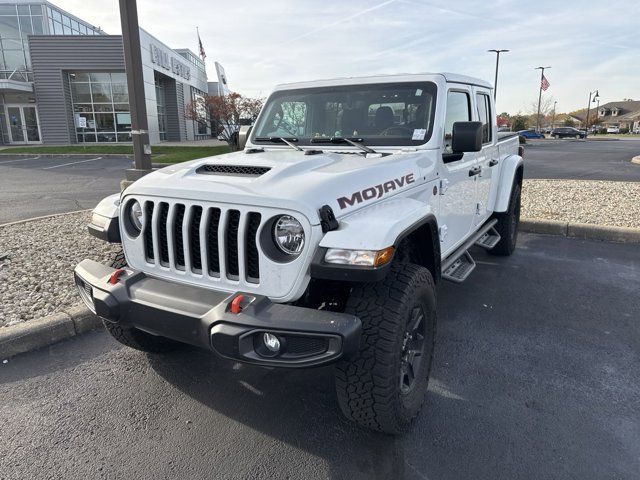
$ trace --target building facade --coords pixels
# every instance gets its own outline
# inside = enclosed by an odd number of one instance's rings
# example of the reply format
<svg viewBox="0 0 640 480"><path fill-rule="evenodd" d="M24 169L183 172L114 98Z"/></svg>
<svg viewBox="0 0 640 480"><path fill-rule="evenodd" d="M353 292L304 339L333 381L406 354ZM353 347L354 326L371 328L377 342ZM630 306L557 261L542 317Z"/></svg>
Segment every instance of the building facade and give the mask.
<svg viewBox="0 0 640 480"><path fill-rule="evenodd" d="M4 144L26 144L121 143L131 142L131 119L121 36L112 36L49 3L18 0L7 2L0 0L0 47L2 58L0 68L0 141ZM205 139L211 137L207 127L185 118L185 106L190 102L205 97L208 87L204 63L189 49L174 50L144 30L140 29L145 97L151 143Z"/></svg>
<svg viewBox="0 0 640 480"><path fill-rule="evenodd" d="M640 133L640 101L626 100L621 101L611 102L599 106L597 112L599 123L603 128L612 127L617 127L626 133Z"/></svg>

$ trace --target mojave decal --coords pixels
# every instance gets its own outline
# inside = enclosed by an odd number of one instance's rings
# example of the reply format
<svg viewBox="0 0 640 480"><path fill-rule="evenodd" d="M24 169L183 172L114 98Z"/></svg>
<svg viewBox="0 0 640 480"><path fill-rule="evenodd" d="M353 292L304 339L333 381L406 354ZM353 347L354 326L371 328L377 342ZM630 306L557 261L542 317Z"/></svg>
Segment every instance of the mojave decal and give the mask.
<svg viewBox="0 0 640 480"><path fill-rule="evenodd" d="M348 197L344 196L337 199L340 208L343 209L369 200L381 198L384 194L415 182L414 175L415 174L411 173L398 178L370 187L364 189L353 193Z"/></svg>

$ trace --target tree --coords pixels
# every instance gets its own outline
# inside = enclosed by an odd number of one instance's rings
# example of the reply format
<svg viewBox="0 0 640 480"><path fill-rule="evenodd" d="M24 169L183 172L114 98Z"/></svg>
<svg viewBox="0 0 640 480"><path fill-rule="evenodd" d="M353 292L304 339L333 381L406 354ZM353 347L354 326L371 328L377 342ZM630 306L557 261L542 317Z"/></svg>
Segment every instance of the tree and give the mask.
<svg viewBox="0 0 640 480"><path fill-rule="evenodd" d="M564 121L564 126L568 127L572 127L574 126L574 122L572 118L568 116L567 116Z"/></svg>
<svg viewBox="0 0 640 480"><path fill-rule="evenodd" d="M238 149L238 132L240 125L252 123L257 117L263 105L263 100L243 96L234 92L223 96L205 96L197 98L189 103L185 108L185 117L200 124L209 126L213 135L227 142L232 149Z"/></svg>
<svg viewBox="0 0 640 480"><path fill-rule="evenodd" d="M547 117L553 112L553 108L555 100L553 96L543 94L540 101L540 117L538 123L538 100L536 99L531 102L528 110L529 114L529 120L531 125L536 126L539 122L540 127L546 123L549 123Z"/></svg>
<svg viewBox="0 0 640 480"><path fill-rule="evenodd" d="M511 117L511 130L516 132L521 130L525 130L527 127L527 117L518 112L517 114Z"/></svg>

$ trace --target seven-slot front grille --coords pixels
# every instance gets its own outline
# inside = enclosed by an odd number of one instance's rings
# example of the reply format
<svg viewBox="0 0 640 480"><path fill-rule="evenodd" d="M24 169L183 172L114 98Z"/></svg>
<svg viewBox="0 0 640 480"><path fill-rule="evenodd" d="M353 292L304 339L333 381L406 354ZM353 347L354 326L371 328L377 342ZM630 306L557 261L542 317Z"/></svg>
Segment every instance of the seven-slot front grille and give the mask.
<svg viewBox="0 0 640 480"><path fill-rule="evenodd" d="M235 209L228 209L178 203L156 202L148 200L144 202L145 226L142 236L147 263L199 275L204 275L236 281L241 280L250 283L259 283L260 275L258 245L258 232L262 219L261 214L257 212L245 212Z"/></svg>

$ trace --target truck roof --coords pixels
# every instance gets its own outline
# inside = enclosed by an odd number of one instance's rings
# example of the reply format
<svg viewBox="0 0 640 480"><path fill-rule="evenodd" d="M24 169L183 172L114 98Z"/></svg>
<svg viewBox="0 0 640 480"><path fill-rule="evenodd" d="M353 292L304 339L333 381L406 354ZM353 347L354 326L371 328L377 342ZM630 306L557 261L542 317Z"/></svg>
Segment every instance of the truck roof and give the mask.
<svg viewBox="0 0 640 480"><path fill-rule="evenodd" d="M459 74L442 72L441 73L394 74L356 77L347 77L280 84L275 87L275 90L296 89L322 87L337 85L352 85L381 83L404 82L429 81L435 79L435 77L443 77L448 82L466 84L484 87L489 89L493 88L491 84L481 79Z"/></svg>

